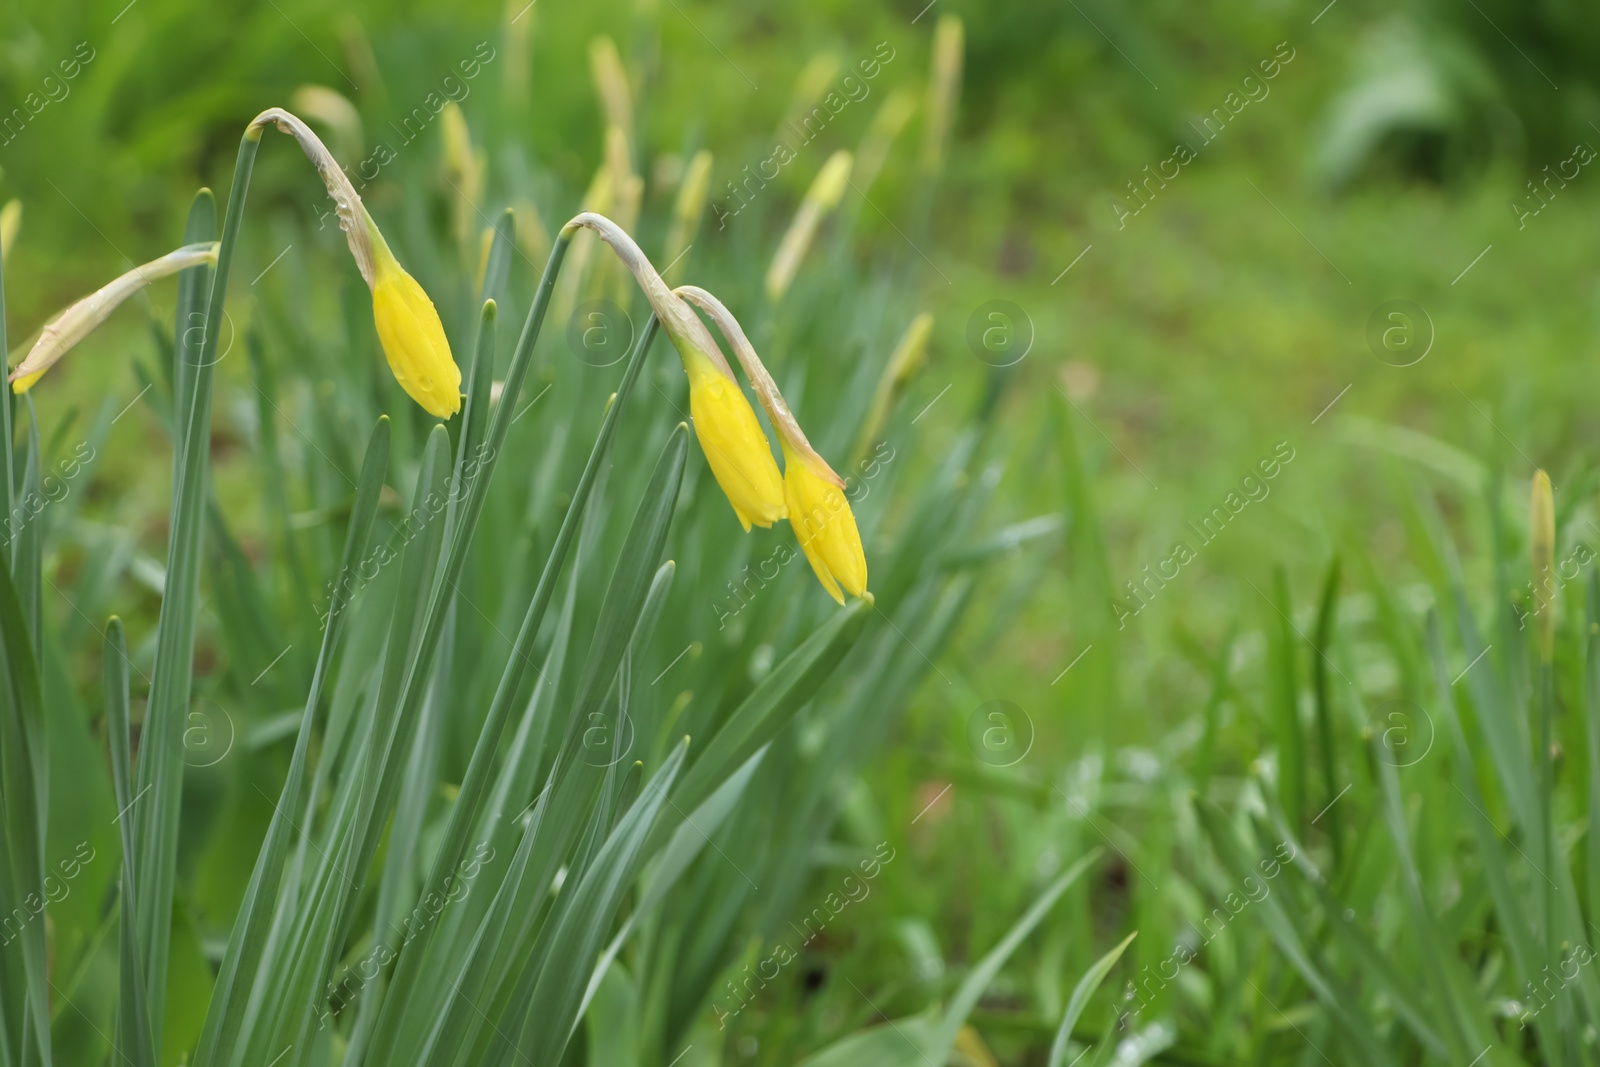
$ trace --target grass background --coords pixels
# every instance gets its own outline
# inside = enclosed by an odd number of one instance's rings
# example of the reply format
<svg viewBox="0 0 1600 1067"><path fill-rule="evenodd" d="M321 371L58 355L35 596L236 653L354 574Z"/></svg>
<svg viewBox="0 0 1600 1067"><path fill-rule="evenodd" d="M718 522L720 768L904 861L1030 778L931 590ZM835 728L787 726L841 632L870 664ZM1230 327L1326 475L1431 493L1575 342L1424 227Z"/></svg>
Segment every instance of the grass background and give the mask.
<svg viewBox="0 0 1600 1067"><path fill-rule="evenodd" d="M1568 550L1589 521L1597 278L1590 245L1600 207L1587 168L1522 228L1509 204L1579 141L1600 145L1600 103L1587 83L1594 27L1561 7L1233 3L1200 13L1183 4L816 4L537 4L526 100L507 96L501 28L522 6L231 4L199 12L162 1L8 8L0 80L16 101L84 40L96 57L0 154L0 198L23 201L23 231L6 266L12 343L79 294L171 245L196 184L225 188L239 127L307 82L328 85L356 101L374 138L485 39L501 47L462 106L497 175L529 170L547 223L572 214L603 150L586 44L598 32L615 37L636 81L646 205L662 217L652 167L706 146L715 153L713 200L744 163L764 159L801 67L820 50L850 62L887 40L896 52L872 90L724 231L708 219L696 247L728 301L756 299L755 281L824 152L853 145L890 89L922 94L934 18L960 12L967 32L960 105L944 175L927 204L914 164L919 116L869 199L851 193L799 287L829 294L827 275L915 281L915 306L935 315L929 358L901 406L918 420L895 477L920 483L966 428L989 375L966 339L972 316L993 299L1022 308L1034 338L1001 403L986 531L1053 514L1060 529L986 572L971 610L883 749L842 793L844 839L893 841L901 856L798 970L767 991L722 1045L727 1062L787 1063L857 1028L919 1012L1009 929L1059 861L1106 849L1078 903L1025 942L978 1008L974 1062L1042 1063L1072 980L1134 928L1141 934L1098 1002L1094 1030L1115 1014L1115 991L1159 959L1194 906L1228 892L1187 791L1212 789L1225 805L1285 776L1286 750L1274 670L1293 663L1292 712L1314 731L1315 608L1330 559L1343 559L1337 667L1354 674L1335 763L1364 784L1343 805L1381 807L1381 777L1360 778L1362 739L1386 726L1367 710L1400 693L1421 701L1407 663L1446 571L1426 525L1432 508L1457 547L1481 618L1495 619L1495 569L1521 566L1526 482L1536 465L1552 472ZM1129 1032L1172 1022L1171 1062L1316 1062L1342 1027L1302 985L1252 911ZM337 323L352 282L339 235L315 225L326 198L295 155L264 152L236 284L256 277L287 244L270 299L323 329ZM111 426L91 481L74 489L85 520L134 531L132 552L156 566L165 534L168 466L157 412L141 403ZM244 360L223 365L213 448L218 496L253 558L271 537L251 454L256 432ZM41 408L120 411L143 387L127 355L150 331L139 313L124 313L37 390ZM1110 603L1282 441L1295 460L1123 630ZM1296 58L1137 215L1120 226L1112 203L1283 42ZM1425 309L1433 344L1416 366L1388 366L1369 347L1369 319L1393 299ZM970 739L973 716L994 699L1013 702L1036 737L1024 760L1003 770L982 763ZM450 200L431 129L395 165L426 194L401 229L443 230ZM1449 825L1455 775L1440 759L1410 777L1413 826ZM1475 847L1444 833L1427 881L1437 903L1481 875ZM1355 963L1335 963L1403 1062L1452 1062L1409 1045ZM1496 937L1482 958L1458 947L1485 992L1476 1007L1509 1033L1502 1002L1517 984L1488 965ZM48 605L82 678L97 676L98 652L63 604ZM117 611L149 626L159 600L135 568L118 589ZM225 899L255 854L252 840L206 860ZM894 328L843 330L842 353L882 359ZM1400 885L1371 888L1373 926L1394 939ZM472 313L440 271L416 271L449 317ZM683 615L683 644L716 628L710 593ZM785 325L812 351L830 342L826 314ZM1574 838L1582 837L1583 774L1563 764ZM1494 1054L1542 1063L1558 1054L1507 1035ZM375 211L401 217L409 201L388 181L369 195ZM1571 754L1584 751L1577 681L1567 706ZM1352 125L1372 132L1370 151L1354 151L1335 134ZM171 318L171 285L147 298L158 319ZM1274 570L1291 590L1285 638ZM798 898L831 891L825 864ZM1561 624L1581 633L1579 591ZM1513 531L1495 541L1486 511Z"/></svg>

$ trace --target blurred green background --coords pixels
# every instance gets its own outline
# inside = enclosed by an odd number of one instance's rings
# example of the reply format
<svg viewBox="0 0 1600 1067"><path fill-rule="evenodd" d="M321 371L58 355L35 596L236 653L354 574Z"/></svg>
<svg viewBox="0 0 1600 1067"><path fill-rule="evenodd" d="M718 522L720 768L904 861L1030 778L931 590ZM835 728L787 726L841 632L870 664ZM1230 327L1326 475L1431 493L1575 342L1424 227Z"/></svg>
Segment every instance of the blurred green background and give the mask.
<svg viewBox="0 0 1600 1067"><path fill-rule="evenodd" d="M1215 799L1242 832L1300 783L1289 813L1325 865L1338 853L1374 938L1402 975L1434 966L1397 917L1410 891L1385 845L1349 860L1383 817L1384 700L1421 701L1430 736L1445 734L1422 658L1423 618L1455 573L1491 630L1525 583L1526 479L1549 469L1564 533L1557 557L1593 539L1593 399L1600 288L1594 253L1600 18L1585 4L1499 0L1304 3L900 2L371 3L6 3L0 55L0 201L21 201L21 226L6 258L6 315L13 347L72 299L176 245L195 186L226 189L240 129L308 84L334 89L359 109L363 151L405 140L401 123L471 55L486 62L454 90L483 160L482 211L456 252L470 271L482 231L525 185L549 230L576 211L607 149L589 42L614 38L632 89L648 251L655 255L685 161L712 151L711 203L683 280L707 264L734 310L758 300L757 280L827 152L856 148L893 92L917 105L871 192L848 189L796 285L819 293L842 262L866 285L906 284L934 321L926 361L906 388L897 478L927 480L996 381L1004 378L983 530L1016 536L891 734L855 781L843 818L892 820L905 855L829 933L817 959L770 987L724 1038L724 1062L791 1063L855 1029L917 1012L1012 927L1046 874L1099 846L1106 850L1076 906L1033 932L986 991L957 1054L970 1063L1045 1064L1065 995L1088 961L1140 930L1085 1019L1095 1062L1280 1063L1359 1062L1336 1003L1358 1004L1397 1063L1453 1063L1453 1042L1420 1039L1308 884L1300 934L1323 949L1336 993L1319 991L1269 920L1251 911L1143 1012L1127 1015L1139 977L1230 885L1191 796ZM1517 1030L1519 979L1495 960L1503 933L1482 899L1483 857L1461 826L1459 775L1436 753L1396 786L1397 818L1437 848L1419 888L1428 913L1448 914L1444 954L1468 970L1495 1062L1596 1062L1593 1026L1576 1020L1555 1050ZM286 144L272 143L259 164L235 291L265 285L308 330L334 329L353 278L320 185ZM80 506L86 520L136 531L139 555L160 558L170 469L158 413L140 404L114 424ZM171 284L151 289L33 392L41 410L120 411L145 385L130 357L173 309ZM812 63L851 65L890 53L862 102L852 103L741 213L732 185L768 156ZM213 446L219 498L250 557L273 535L260 509L245 361L222 365ZM362 193L398 236L451 230L454 181L435 123ZM811 301L794 335L880 365L908 316L874 312L868 287L834 342L826 301ZM949 15L965 27L958 104L938 168L928 86L934 25ZM1587 838L1582 679L1562 681L1564 729L1565 848ZM1581 672L1583 575L1564 597L1562 663ZM413 268L453 325L474 313L440 266ZM156 594L130 579L116 610L153 618ZM1311 819L1332 802L1350 808L1343 845ZM710 591L680 641L702 640L718 626ZM984 747L990 701L1010 702L998 728L1005 758ZM1195 529L1219 507L1229 516L1213 544ZM1490 661L1513 677L1524 668L1502 641ZM98 652L86 643L74 664L93 680ZM1449 1015L1438 991L1418 1011Z"/></svg>

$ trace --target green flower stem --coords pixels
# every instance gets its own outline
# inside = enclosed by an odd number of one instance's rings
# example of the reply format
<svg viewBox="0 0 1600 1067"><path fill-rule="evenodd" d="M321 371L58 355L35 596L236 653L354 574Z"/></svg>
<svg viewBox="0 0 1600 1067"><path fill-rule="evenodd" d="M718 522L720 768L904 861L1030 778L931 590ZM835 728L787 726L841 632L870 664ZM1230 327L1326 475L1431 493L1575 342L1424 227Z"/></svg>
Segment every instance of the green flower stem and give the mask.
<svg viewBox="0 0 1600 1067"><path fill-rule="evenodd" d="M213 377L229 274L238 239L249 182L259 144L260 130L251 126L241 141L218 252L189 407L174 413L181 434L175 471L165 587L158 625L158 646L138 767L139 799L134 811L140 877L137 938L145 957L146 986L153 1046L161 1049L183 768L180 749L193 675L193 656L207 478Z"/></svg>

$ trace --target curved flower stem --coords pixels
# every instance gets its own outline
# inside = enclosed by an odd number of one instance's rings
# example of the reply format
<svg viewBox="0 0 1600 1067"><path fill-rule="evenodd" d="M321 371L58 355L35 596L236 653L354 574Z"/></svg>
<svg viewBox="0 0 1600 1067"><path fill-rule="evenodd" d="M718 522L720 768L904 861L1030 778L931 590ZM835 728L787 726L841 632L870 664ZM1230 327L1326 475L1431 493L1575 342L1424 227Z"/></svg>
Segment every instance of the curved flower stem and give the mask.
<svg viewBox="0 0 1600 1067"><path fill-rule="evenodd" d="M631 236L610 219L593 212L582 212L567 223L561 231L563 238L569 238L580 227L590 228L611 247L623 264L634 276L664 328L676 343L689 345L700 351L730 380L735 380L732 371L710 333L685 302L670 289Z"/></svg>
<svg viewBox="0 0 1600 1067"><path fill-rule="evenodd" d="M365 210L358 192L326 146L304 121L285 109L274 107L261 112L251 123L248 129L256 134L267 125L274 125L282 132L294 138L318 172L336 206L336 212L359 270L370 288L375 282L374 253Z"/></svg>
<svg viewBox="0 0 1600 1067"><path fill-rule="evenodd" d="M711 318L730 345L774 425L788 447L807 456L820 466L840 489L846 488L846 483L811 445L783 398L776 384L733 314L716 296L699 286L685 285L673 290L676 295L699 307Z"/></svg>

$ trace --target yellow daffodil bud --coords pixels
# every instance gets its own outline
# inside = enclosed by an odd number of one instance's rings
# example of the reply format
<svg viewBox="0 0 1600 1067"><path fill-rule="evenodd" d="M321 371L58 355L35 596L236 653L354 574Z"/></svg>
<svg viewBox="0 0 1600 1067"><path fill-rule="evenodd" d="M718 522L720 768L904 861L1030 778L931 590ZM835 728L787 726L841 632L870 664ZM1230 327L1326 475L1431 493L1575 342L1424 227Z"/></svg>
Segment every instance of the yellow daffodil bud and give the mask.
<svg viewBox="0 0 1600 1067"><path fill-rule="evenodd" d="M862 458L873 444L887 417L894 400L925 360L926 351L933 324L933 315L924 311L914 318L900 339L887 364L879 382L852 455L856 459Z"/></svg>
<svg viewBox="0 0 1600 1067"><path fill-rule="evenodd" d="M25 393L53 365L97 327L129 296L156 280L196 265L215 262L218 245L213 242L185 246L122 275L95 292L77 301L48 322L28 351L9 376L15 394Z"/></svg>
<svg viewBox="0 0 1600 1067"><path fill-rule="evenodd" d="M831 50L815 53L802 69L796 80L787 113L775 133L775 142L787 142L794 131L802 130L802 123L824 99L825 95L837 77L841 63L839 55Z"/></svg>
<svg viewBox="0 0 1600 1067"><path fill-rule="evenodd" d="M317 135L297 116L280 108L267 109L251 122L252 131L272 125L293 138L316 168L336 206L338 218L357 266L372 292L376 330L391 369L402 388L431 415L447 419L460 409L460 372L453 359L437 310L419 284L402 268L389 249L349 178Z"/></svg>
<svg viewBox="0 0 1600 1067"><path fill-rule="evenodd" d="M20 227L22 210L22 204L20 200L13 199L0 208L0 258L8 258Z"/></svg>
<svg viewBox="0 0 1600 1067"><path fill-rule="evenodd" d="M765 281L767 295L775 302L786 293L823 217L837 206L850 179L853 157L848 151L837 151L828 159L808 190L770 265Z"/></svg>
<svg viewBox="0 0 1600 1067"><path fill-rule="evenodd" d="M1547 474L1542 469L1535 471L1531 488L1530 545L1538 646L1541 662L1548 662L1552 659L1555 598L1553 574L1555 527L1552 486Z"/></svg>
<svg viewBox="0 0 1600 1067"><path fill-rule="evenodd" d="M826 591L842 605L841 587L856 597L866 593L867 567L859 531L845 492L846 484L810 444L735 317L713 294L694 286L682 286L674 292L704 310L728 341L779 434L785 461L783 488L785 510L803 551Z"/></svg>
<svg viewBox="0 0 1600 1067"><path fill-rule="evenodd" d="M715 477L747 532L753 524L766 527L785 516L783 483L767 440L754 413L710 333L684 300L669 288L630 236L611 220L589 211L574 217L563 229L564 234L582 226L592 230L613 249L643 290L658 320L678 351L689 380L691 417L695 433Z"/></svg>
<svg viewBox="0 0 1600 1067"><path fill-rule="evenodd" d="M602 106L606 124L620 129L631 140L634 124L631 90L617 46L610 37L603 35L590 40L589 55L593 81Z"/></svg>
<svg viewBox="0 0 1600 1067"><path fill-rule="evenodd" d="M710 468L746 532L753 524L768 527L784 516L784 486L764 432L737 381L723 369L691 348L679 348L690 383L690 411L694 429Z"/></svg>
<svg viewBox="0 0 1600 1067"><path fill-rule="evenodd" d="M376 329L390 367L399 385L422 407L435 417L447 419L460 410L460 371L453 359L437 310L423 289L400 265L369 218L375 270L372 293Z"/></svg>
<svg viewBox="0 0 1600 1067"><path fill-rule="evenodd" d="M858 528L844 491L844 483L814 452L791 447L785 438L783 445L785 462L784 495L789 518L801 548L823 586L838 603L845 603L839 586L857 597L866 591L867 566Z"/></svg>
<svg viewBox="0 0 1600 1067"><path fill-rule="evenodd" d="M664 271L668 279L681 275L684 257L690 246L700 225L706 205L712 166L712 153L701 149L688 165L676 198L665 253L667 266Z"/></svg>
<svg viewBox="0 0 1600 1067"><path fill-rule="evenodd" d="M893 143L916 111L915 97L907 89L896 89L888 97L875 115L861 141L850 180L863 196L867 195L887 160Z"/></svg>
<svg viewBox="0 0 1600 1067"><path fill-rule="evenodd" d="M932 61L927 90L922 161L927 171L936 172L942 168L959 91L964 51L964 27L958 15L947 13L938 20L934 34Z"/></svg>

